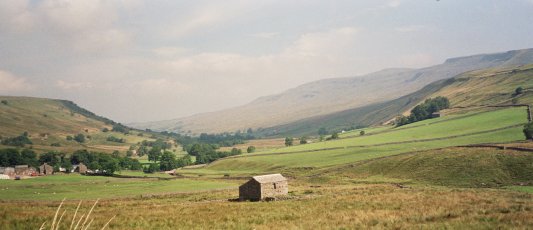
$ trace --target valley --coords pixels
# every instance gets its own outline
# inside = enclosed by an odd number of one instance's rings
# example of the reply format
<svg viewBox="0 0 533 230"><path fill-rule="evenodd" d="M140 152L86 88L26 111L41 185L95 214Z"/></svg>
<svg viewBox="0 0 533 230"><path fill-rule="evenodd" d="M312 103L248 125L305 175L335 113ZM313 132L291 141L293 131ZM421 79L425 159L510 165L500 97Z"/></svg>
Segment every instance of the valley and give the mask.
<svg viewBox="0 0 533 230"><path fill-rule="evenodd" d="M57 172L53 175L27 176L13 180L0 180L0 229L37 228L52 218L60 202L64 199L65 218L71 218L79 200L88 203L100 199L92 215L94 226L103 226L110 216L116 216L108 227L112 229L203 229L222 228L245 229L298 228L312 229L330 225L340 228L483 228L526 229L533 224L533 144L524 137L530 111L533 66L529 64L469 71L450 78L435 81L412 93L390 100L313 118L309 118L284 126L230 133L203 134L196 136L177 133L135 129L96 115L68 101L38 98L1 96L0 119L2 141L0 159L5 164L15 161L29 162L38 166L47 162L57 169L84 162L92 173ZM238 202L239 187L253 175L281 173L288 178L289 190L287 195L271 202ZM394 118L401 114L408 115L415 106L435 97L445 97L450 104L436 116L399 125ZM16 153L24 157L14 160L5 154ZM264 133L277 130L273 137ZM83 206L80 211L87 212L90 207ZM317 135L320 128L327 133Z"/></svg>

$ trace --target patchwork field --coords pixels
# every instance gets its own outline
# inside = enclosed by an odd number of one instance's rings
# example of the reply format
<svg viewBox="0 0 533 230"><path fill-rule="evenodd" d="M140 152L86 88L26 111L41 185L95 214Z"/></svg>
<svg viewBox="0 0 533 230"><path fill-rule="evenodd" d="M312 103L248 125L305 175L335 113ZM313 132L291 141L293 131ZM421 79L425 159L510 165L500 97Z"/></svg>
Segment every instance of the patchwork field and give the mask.
<svg viewBox="0 0 533 230"><path fill-rule="evenodd" d="M219 160L209 165L205 169L182 170L186 173L218 174L223 173L238 174L255 173L304 168L318 168L350 163L358 161L410 152L435 149L454 146L487 143L502 143L523 140L522 126L527 122L526 110L522 108L509 108L479 112L475 112L427 120L396 128L390 127L380 127L370 131L367 135L361 136L357 135L351 137L347 133L346 138L266 151Z"/></svg>
<svg viewBox="0 0 533 230"><path fill-rule="evenodd" d="M153 195L171 193L189 192L207 190L235 187L237 184L224 181L196 180L187 179L167 178L172 180L162 180L155 178L136 179L93 176L82 176L78 174L70 175L59 175L40 177L18 181L16 180L6 180L0 181L0 200L60 200L64 198L71 199L91 199L104 198L102 199L133 197L143 195Z"/></svg>
<svg viewBox="0 0 533 230"><path fill-rule="evenodd" d="M533 153L493 148L487 149L455 146L485 143L503 143L507 146L531 147L530 142L516 142L524 140L522 129L527 120L526 110L520 107L467 112L416 123L397 128L386 126L365 129L365 135L361 136L358 130L341 134L340 139L290 147L279 147L280 140L257 142L253 144L265 143L256 153L222 159L201 168L176 170L186 178L178 178L164 174L146 174L134 171L121 171L118 175L144 178L125 178L70 175L57 175L17 181L0 180L0 229L39 228L44 221L51 221L61 200L67 197L65 219L70 219L80 199L85 200L80 212L87 212L95 199L102 198L94 210L92 227L101 228L111 217L117 215L109 225L109 229L292 229L353 228L494 229L527 229L533 225ZM232 202L238 195L238 185L242 184L250 175L282 172L289 180L289 194L285 199L274 202Z"/></svg>

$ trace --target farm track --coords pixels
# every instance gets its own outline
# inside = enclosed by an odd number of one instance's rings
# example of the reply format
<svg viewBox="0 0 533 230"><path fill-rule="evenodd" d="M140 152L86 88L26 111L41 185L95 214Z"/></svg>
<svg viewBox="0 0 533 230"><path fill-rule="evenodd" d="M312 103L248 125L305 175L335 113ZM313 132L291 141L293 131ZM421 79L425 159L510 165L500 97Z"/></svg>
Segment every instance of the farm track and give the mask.
<svg viewBox="0 0 533 230"><path fill-rule="evenodd" d="M275 153L259 154L255 155L239 156L234 156L223 158L224 159L236 158L268 156L277 155L294 154L299 153L324 151L345 149L358 148L376 147L392 145L413 143L434 141L451 139L460 137L464 137L482 134L498 131L519 127L523 127L523 124L519 124L517 125L508 126L495 129L488 130L471 133L466 134L435 138L422 139L406 141L385 143L369 145L361 145L338 147L324 148L320 149L306 150L295 151ZM211 164L217 161L212 162Z"/></svg>

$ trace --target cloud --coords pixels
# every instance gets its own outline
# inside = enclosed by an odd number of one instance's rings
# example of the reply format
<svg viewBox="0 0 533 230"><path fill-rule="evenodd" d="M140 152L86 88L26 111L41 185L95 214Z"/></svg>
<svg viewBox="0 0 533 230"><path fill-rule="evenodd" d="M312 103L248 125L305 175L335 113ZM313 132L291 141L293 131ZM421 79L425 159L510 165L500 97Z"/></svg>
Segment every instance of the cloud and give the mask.
<svg viewBox="0 0 533 230"><path fill-rule="evenodd" d="M28 82L25 78L19 77L11 73L6 71L0 70L0 93L12 93L29 91L35 88L34 87L34 86Z"/></svg>
<svg viewBox="0 0 533 230"><path fill-rule="evenodd" d="M279 37L280 33L278 32L264 32L260 33L250 34L249 36L257 38L268 39L272 39L278 37Z"/></svg>
<svg viewBox="0 0 533 230"><path fill-rule="evenodd" d="M93 88L93 84L89 82L68 82L63 80L60 80L56 81L56 87L57 87L63 90L78 90L89 89Z"/></svg>
<svg viewBox="0 0 533 230"><path fill-rule="evenodd" d="M30 30L34 27L34 16L29 10L29 1L19 0L21 1L0 1L0 31L5 31L18 33L22 33L26 32Z"/></svg>
<svg viewBox="0 0 533 230"><path fill-rule="evenodd" d="M402 0L391 0L387 2L386 5L388 7L395 8L400 6L402 2L400 1Z"/></svg>
<svg viewBox="0 0 533 230"><path fill-rule="evenodd" d="M203 29L209 29L225 23L242 15L250 8L258 7L256 3L249 1L221 1L208 4L192 9L183 17L177 20L177 22L168 26L163 29L162 34L168 37L179 38L191 35Z"/></svg>
<svg viewBox="0 0 533 230"><path fill-rule="evenodd" d="M403 33L416 32L429 29L429 27L422 25L406 25L408 26L403 26L394 28L395 31L398 32Z"/></svg>

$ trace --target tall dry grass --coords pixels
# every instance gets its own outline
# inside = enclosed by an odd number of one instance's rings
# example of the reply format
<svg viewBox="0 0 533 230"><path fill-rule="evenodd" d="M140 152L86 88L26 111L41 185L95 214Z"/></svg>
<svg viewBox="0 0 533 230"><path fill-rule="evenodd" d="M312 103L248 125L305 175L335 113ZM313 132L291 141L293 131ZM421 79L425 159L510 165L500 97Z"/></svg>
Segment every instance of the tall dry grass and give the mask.
<svg viewBox="0 0 533 230"><path fill-rule="evenodd" d="M68 230L88 230L95 219L90 217L99 200L97 199L87 213L83 213L78 219L76 219L80 207L82 203L82 200L80 200L75 210L71 220L70 224L62 222L64 217L67 212L67 209L64 209L59 219L57 218L66 199L63 199L57 209L55 213L54 217L50 226L50 230L59 230L61 225L69 226ZM106 229L111 221L117 216L115 215L109 219L101 229L102 230ZM47 226L47 221L44 221L39 229L40 230L45 230ZM61 228L65 230L65 227Z"/></svg>

